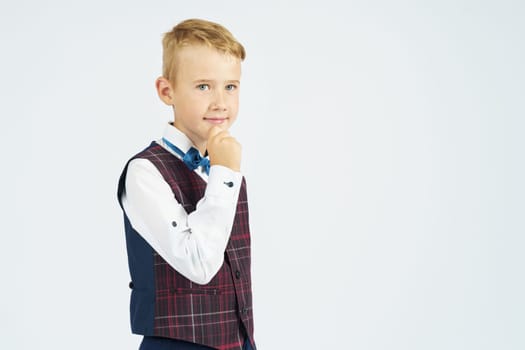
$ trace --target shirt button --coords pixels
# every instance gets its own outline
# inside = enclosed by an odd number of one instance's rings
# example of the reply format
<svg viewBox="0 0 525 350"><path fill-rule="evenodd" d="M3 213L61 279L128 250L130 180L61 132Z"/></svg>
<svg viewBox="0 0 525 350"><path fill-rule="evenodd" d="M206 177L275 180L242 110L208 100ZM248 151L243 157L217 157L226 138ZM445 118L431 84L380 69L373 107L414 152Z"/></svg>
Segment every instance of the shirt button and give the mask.
<svg viewBox="0 0 525 350"><path fill-rule="evenodd" d="M237 271L236 269L235 274L236 279L240 279L241 275L241 273L238 269Z"/></svg>
<svg viewBox="0 0 525 350"><path fill-rule="evenodd" d="M225 185L231 188L232 187L234 186L234 183L230 181L231 182L224 182Z"/></svg>

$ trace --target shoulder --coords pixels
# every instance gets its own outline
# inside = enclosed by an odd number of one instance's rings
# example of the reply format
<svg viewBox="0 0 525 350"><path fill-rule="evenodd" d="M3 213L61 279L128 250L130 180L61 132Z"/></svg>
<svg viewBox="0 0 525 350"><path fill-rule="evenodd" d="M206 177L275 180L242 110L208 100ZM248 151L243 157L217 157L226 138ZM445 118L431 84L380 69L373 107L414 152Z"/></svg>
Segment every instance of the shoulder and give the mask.
<svg viewBox="0 0 525 350"><path fill-rule="evenodd" d="M160 151L158 148L163 148L155 142L152 142L148 147L136 154L128 160L123 169L118 181L117 197L122 206L121 200L130 189L142 185L147 185L151 183L155 183L162 182L163 179L161 174L151 160L154 155Z"/></svg>
<svg viewBox="0 0 525 350"><path fill-rule="evenodd" d="M162 147L157 143L153 141L147 147L130 158L126 163L119 179L119 197L126 184L131 180L146 177L162 177L153 161L156 157L156 154L162 154Z"/></svg>
<svg viewBox="0 0 525 350"><path fill-rule="evenodd" d="M139 158L144 159L149 159L153 158L167 154L169 155L169 152L162 147L161 145L154 141L151 144L143 150L138 153L131 158L130 161L132 161Z"/></svg>

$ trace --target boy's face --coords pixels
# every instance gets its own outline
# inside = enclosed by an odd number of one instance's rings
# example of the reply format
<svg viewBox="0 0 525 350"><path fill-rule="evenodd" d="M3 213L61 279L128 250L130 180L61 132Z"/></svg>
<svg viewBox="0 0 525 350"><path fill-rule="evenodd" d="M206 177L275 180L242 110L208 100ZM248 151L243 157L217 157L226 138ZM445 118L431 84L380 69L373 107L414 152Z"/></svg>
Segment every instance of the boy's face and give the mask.
<svg viewBox="0 0 525 350"><path fill-rule="evenodd" d="M164 100L157 81L157 87L164 102L173 106L175 115L174 126L186 134L202 152L205 148L209 130L215 125L227 130L236 120L238 109L241 68L241 64L238 58L220 52L215 49L202 45L189 45L178 52L178 61L175 71L175 81L169 86L169 101Z"/></svg>

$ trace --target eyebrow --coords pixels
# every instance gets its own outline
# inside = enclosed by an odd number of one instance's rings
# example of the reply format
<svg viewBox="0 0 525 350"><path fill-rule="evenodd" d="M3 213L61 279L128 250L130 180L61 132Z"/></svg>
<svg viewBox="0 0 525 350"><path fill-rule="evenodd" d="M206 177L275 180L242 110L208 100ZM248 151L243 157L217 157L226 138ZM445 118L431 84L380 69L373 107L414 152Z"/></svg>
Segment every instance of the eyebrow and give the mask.
<svg viewBox="0 0 525 350"><path fill-rule="evenodd" d="M203 83L211 83L215 82L215 80L205 79L196 79L198 80L194 80L194 84ZM240 84L240 80L227 80L226 83L233 83Z"/></svg>

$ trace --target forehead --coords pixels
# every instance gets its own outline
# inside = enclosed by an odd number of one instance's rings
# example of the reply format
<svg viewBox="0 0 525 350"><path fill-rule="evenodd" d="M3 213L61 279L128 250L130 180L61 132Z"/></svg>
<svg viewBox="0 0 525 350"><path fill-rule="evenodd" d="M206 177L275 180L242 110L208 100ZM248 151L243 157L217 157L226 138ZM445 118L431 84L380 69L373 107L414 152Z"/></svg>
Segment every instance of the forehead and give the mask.
<svg viewBox="0 0 525 350"><path fill-rule="evenodd" d="M179 49L177 53L177 76L186 79L236 80L240 79L241 63L240 59L231 55L220 52L214 48L203 45L187 45Z"/></svg>

